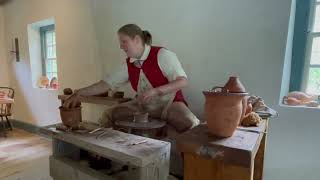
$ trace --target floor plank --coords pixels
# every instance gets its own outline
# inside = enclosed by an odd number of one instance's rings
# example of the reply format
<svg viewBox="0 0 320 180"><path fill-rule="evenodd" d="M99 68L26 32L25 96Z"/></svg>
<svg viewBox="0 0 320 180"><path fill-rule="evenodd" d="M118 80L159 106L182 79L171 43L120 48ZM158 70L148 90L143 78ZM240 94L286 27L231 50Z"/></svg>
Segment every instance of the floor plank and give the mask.
<svg viewBox="0 0 320 180"><path fill-rule="evenodd" d="M0 136L0 179L3 180L51 180L49 173L49 155L51 155L51 141L48 140L40 136L18 129L14 129L13 131L9 131L6 138Z"/></svg>

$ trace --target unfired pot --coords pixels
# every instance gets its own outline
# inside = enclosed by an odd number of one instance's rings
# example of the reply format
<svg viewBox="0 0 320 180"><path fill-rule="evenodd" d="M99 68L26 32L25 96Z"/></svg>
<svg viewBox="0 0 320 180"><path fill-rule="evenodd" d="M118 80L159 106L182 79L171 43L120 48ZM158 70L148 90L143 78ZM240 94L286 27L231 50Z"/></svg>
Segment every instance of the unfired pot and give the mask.
<svg viewBox="0 0 320 180"><path fill-rule="evenodd" d="M59 107L61 119L64 125L73 128L78 128L79 126L79 124L82 120L81 111L81 107L69 108Z"/></svg>

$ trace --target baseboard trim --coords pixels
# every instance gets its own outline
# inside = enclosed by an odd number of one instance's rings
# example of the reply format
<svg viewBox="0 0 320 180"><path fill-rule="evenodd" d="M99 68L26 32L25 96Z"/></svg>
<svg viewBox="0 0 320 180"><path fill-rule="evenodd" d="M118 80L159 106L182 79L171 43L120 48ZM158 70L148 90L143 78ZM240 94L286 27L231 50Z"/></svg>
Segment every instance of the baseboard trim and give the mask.
<svg viewBox="0 0 320 180"><path fill-rule="evenodd" d="M28 132L36 134L44 137L52 139L50 138L52 137L47 136L42 133L40 133L40 131L41 127L39 126L38 126L25 122L13 119L10 119L11 123L12 121L13 128L16 128L24 130Z"/></svg>

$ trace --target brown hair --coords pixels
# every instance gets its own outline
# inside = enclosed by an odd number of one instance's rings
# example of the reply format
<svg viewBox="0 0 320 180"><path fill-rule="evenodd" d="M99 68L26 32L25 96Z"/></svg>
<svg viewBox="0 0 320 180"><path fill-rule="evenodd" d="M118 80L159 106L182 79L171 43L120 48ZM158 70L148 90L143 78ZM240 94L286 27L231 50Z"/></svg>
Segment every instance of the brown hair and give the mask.
<svg viewBox="0 0 320 180"><path fill-rule="evenodd" d="M143 30L138 26L135 24L127 24L123 26L118 30L118 33L121 33L127 35L131 38L133 38L137 35L142 39L144 44L151 45L152 41L152 36L148 31L144 30Z"/></svg>

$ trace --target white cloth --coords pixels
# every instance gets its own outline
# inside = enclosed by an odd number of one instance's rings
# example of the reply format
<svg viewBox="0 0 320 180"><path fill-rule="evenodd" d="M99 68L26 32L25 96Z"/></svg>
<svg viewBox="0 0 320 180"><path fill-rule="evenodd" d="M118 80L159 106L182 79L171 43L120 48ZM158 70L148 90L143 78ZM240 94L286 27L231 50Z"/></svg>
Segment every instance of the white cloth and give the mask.
<svg viewBox="0 0 320 180"><path fill-rule="evenodd" d="M169 82L174 80L178 77L182 76L187 78L187 76L180 63L175 53L167 49L163 48L161 48L158 53L158 64L163 74L168 80ZM104 78L104 81L108 83L111 87L113 89L117 88L118 87L122 84L128 82L129 78L127 65L125 61L118 70L111 75ZM147 58L150 52L151 47L148 45L146 45L142 56L140 59L130 58L130 62L134 62L139 60L139 61L143 63Z"/></svg>

